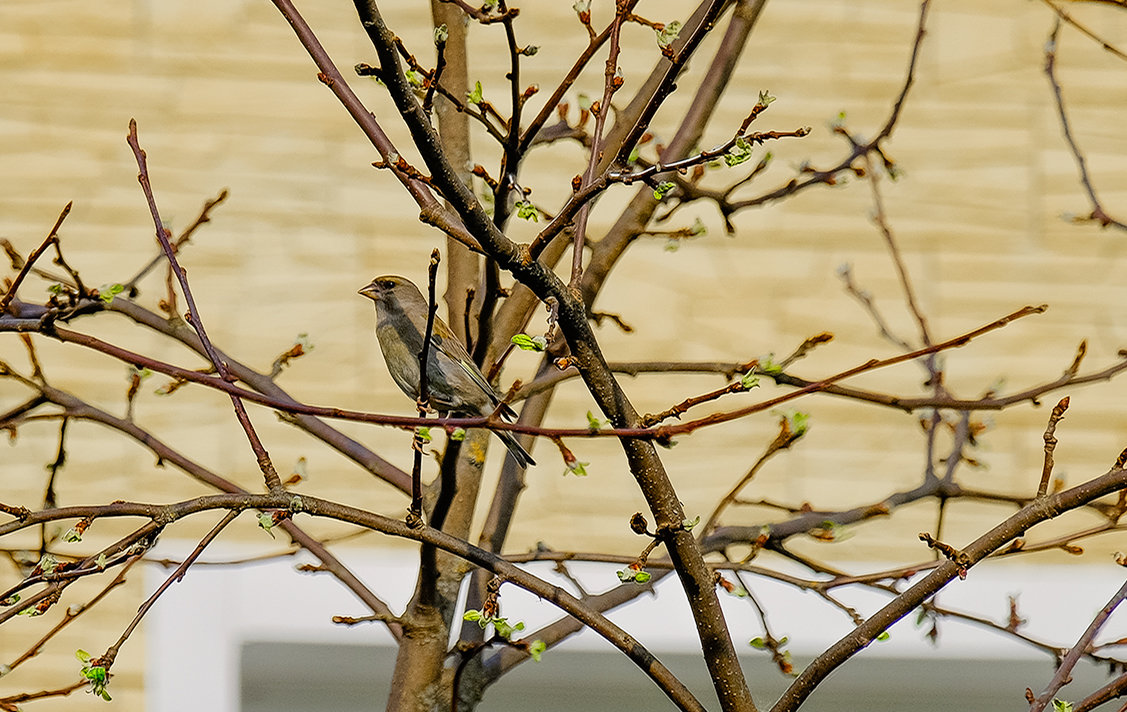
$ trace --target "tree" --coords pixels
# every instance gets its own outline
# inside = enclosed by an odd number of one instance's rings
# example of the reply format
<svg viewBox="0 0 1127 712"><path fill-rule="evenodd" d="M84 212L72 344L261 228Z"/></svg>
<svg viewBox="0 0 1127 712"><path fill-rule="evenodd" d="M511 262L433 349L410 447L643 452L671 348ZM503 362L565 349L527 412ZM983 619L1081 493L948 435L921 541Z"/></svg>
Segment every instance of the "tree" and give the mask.
<svg viewBox="0 0 1127 712"><path fill-rule="evenodd" d="M103 654L82 653L82 681L57 690L0 700L5 705L88 687L104 697L118 651L162 592L185 574L211 541L249 509L267 531L278 528L317 557L400 641L391 709L470 708L503 673L587 626L631 658L682 710L704 708L660 661L603 614L645 592L647 582L675 573L692 610L701 648L723 710L765 709L746 684L718 597L747 594L749 576L773 577L821 595L853 618L857 628L801 672L772 710L796 710L827 675L908 613L958 617L933 601L934 594L987 557L1018 556L1116 530L1127 505L1127 450L1108 471L1067 489L1053 484L1054 433L1070 402L1062 397L1048 418L1043 472L1034 492L999 493L971 489L958 480L982 427L979 415L1115 376L1127 368L1123 357L1093 371L1083 371L1084 344L1062 376L1016 392L963 398L948 383L941 355L1044 308L1025 306L950 338L933 334L884 208L880 182L900 171L887 149L911 91L924 41L929 2L922 4L901 90L872 138L862 139L842 116L832 129L846 144L839 161L825 168L802 165L795 177L759 193L755 183L777 150L810 134L806 126L757 131L777 97L765 90L724 142L703 150L705 130L766 3L704 0L681 22L657 23L629 0L608 9L577 1L573 10L589 42L545 100L520 77L536 47L522 44L518 9L500 0L475 7L459 1L434 3L434 48L408 45L389 28L374 2L355 3L377 60L355 70L383 84L399 115L371 114L289 1L275 0L329 89L382 157L374 165L397 180L418 207L421 221L446 237L445 252L431 254L429 297L435 307L437 270L446 266L446 319L490 378L497 380L514 348L543 353L534 380L508 389L506 400L520 404L520 419L511 425L498 416L435 418L422 403L415 419L306 404L280 388L276 377L308 348L300 342L279 357L270 373L256 372L210 340L179 253L223 197L207 202L196 221L175 239L161 214L136 124L128 134L162 254L129 281L84 280L65 260L59 234L69 206L36 250L11 253L14 275L0 300L0 330L19 334L30 357L28 369L4 363L2 376L25 394L0 419L13 432L34 418L58 419L60 448L52 475L64 461L68 422L94 420L132 438L218 493L169 502L55 502L50 481L42 508L3 502L0 538L38 529L40 546L18 580L4 588L0 625L22 612L46 613L82 578L125 574L163 533L207 511L225 514ZM702 233L701 224L678 224L687 205L710 204L733 233L736 217L759 205L841 183L847 178L869 184L876 219L917 334L909 339L890 326L847 269L840 276L900 353L815 379L797 377L792 366L833 337L815 333L785 356L726 363L607 362L592 322L626 323L620 315L598 312L593 306L631 246L644 236L660 235L673 247ZM660 448L722 423L756 416L815 392L904 412L924 428L926 460L917 486L856 508L760 503L784 515L747 526L726 522L731 506L764 465L799 442L808 429L801 412L778 417L777 432L706 518L687 513L664 465ZM582 438L617 439L648 510L634 515L629 526L646 542L635 556L599 555L617 564L621 585L597 596L551 586L514 562L573 559L575 552L538 551L527 556L502 555L525 480L523 467L507 458L476 547L472 524L490 429L519 434L526 447L541 442L539 459L559 456L569 471L582 475L586 466L571 449ZM263 486L251 493L126 417L118 418L48 381L36 353L45 338L108 354L135 368L127 399L131 405L149 372L171 376L166 393L191 384L225 393L260 468ZM960 548L931 530L920 535L937 560L852 577L796 552L790 543L802 537L837 539L845 526L879 519L906 502L933 501L940 517L953 500L1001 501L1016 510ZM409 502L406 520L325 498L296 478L284 482L248 412L247 401L274 409L293 425L400 491ZM330 519L421 543L417 593L405 612L395 613L300 522L306 517ZM726 386L678 400L657 414L640 415L615 373L722 373ZM70 328L113 312L127 317L140 329L186 345L204 359L203 373ZM520 176L542 146L564 142L582 147L585 156L575 177L566 176L559 204L544 204ZM414 470L404 472L330 425L340 419L414 429ZM482 26L509 62L505 100L495 98L470 71L465 22ZM505 584L522 587L553 603L569 616L527 635L499 612ZM664 144L650 131L691 58L710 46L709 68ZM570 378L580 378L600 412L569 428L544 425L555 387ZM908 361L924 367L925 393L910 396L843 383L850 377ZM1029 693L1032 710L1048 705L1080 655L1122 665L1092 642L1106 616L1093 621L1040 695ZM1098 512L1102 523L1034 544L1021 538L1026 529L1066 511ZM71 554L87 529L115 518L140 518L143 523L98 552ZM624 55L623 30L641 25L654 32L653 67L645 78ZM835 588L859 584L889 594L887 605L865 616L837 602ZM156 311L144 306L139 280L166 263L168 288ZM613 194L628 196L611 228L593 235L592 210ZM1071 149L1084 172L1083 154L1070 133L1053 62L1058 25L1047 53L1047 70ZM764 617L765 634L754 641L786 674L792 672L784 639L773 634ZM722 403L765 382L787 387L786 393L737 408ZM440 430L448 433L435 477L424 492L424 452ZM603 68L598 97L566 102L579 75ZM42 304L20 296L20 287L33 273L56 285ZM1099 202L1087 172L1081 173L1093 208L1085 220L1123 230ZM774 555L801 562L811 575L796 579L760 562ZM1127 681L1122 675L1075 707L1083 710L1119 694ZM474 162L472 133L493 139L490 168ZM521 245L508 238L520 220L537 224L534 238ZM546 332L524 333L536 309L550 311ZM410 143L392 141L388 121L401 121ZM466 576L471 582L466 611L457 607L457 592ZM716 402L724 407L710 416L689 410ZM1018 634L1017 611L998 633ZM451 652L448 633L460 625L462 642ZM62 275L40 267L49 250ZM1127 593L1127 586L1111 598L1109 614ZM74 523L57 537L49 523ZM1061 23L1076 22L1051 4ZM949 431L947 452L936 449ZM1056 655L1049 643L1029 641Z"/></svg>

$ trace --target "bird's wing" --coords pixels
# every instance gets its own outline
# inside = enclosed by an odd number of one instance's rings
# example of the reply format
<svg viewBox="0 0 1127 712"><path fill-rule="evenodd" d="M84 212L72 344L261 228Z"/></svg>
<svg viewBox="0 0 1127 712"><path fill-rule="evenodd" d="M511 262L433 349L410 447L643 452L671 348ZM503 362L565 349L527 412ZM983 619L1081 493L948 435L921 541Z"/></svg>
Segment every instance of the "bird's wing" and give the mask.
<svg viewBox="0 0 1127 712"><path fill-rule="evenodd" d="M495 405L500 400L495 391L474 363L471 356L466 350L463 344L452 334L445 336L436 328L432 336L432 346L458 365L462 370L490 399Z"/></svg>

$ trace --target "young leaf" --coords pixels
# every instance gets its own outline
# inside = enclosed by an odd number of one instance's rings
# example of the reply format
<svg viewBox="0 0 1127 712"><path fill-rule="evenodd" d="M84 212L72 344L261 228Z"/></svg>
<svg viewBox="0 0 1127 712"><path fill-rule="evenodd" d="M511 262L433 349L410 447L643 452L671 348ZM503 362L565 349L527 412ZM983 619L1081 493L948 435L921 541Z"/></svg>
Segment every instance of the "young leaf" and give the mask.
<svg viewBox="0 0 1127 712"><path fill-rule="evenodd" d="M530 220L533 222L538 222L539 211L530 201L518 201L514 204L517 209L517 216L521 219L526 220Z"/></svg>
<svg viewBox="0 0 1127 712"><path fill-rule="evenodd" d="M567 463L567 466L563 474L566 475L570 473L580 477L586 477L588 474L586 468L591 462L582 462L577 460L572 462Z"/></svg>
<svg viewBox="0 0 1127 712"><path fill-rule="evenodd" d="M682 23L678 21L671 21L665 25L663 29L657 32L657 43L660 48L664 49L673 43L677 38L682 27Z"/></svg>
<svg viewBox="0 0 1127 712"><path fill-rule="evenodd" d="M115 296L125 291L125 287L119 283L114 283L112 284L102 285L98 290L98 296L106 305L110 305L112 303Z"/></svg>
<svg viewBox="0 0 1127 712"><path fill-rule="evenodd" d="M542 655L547 650L547 645L541 640L537 639L530 644L528 650L529 654L535 662L540 662Z"/></svg>
<svg viewBox="0 0 1127 712"><path fill-rule="evenodd" d="M473 89L469 92L467 92L467 102L473 104L480 104L483 100L483 89L480 81L476 81Z"/></svg>
<svg viewBox="0 0 1127 712"><path fill-rule="evenodd" d="M597 418L589 409L586 414L588 429L593 432L597 432L604 425L609 424L609 421Z"/></svg>
<svg viewBox="0 0 1127 712"><path fill-rule="evenodd" d="M526 334L521 333L514 335L511 339L511 343L523 350L538 352L542 352L546 349L547 343L545 338L541 335L535 337L531 337Z"/></svg>
<svg viewBox="0 0 1127 712"><path fill-rule="evenodd" d="M655 200L661 200L676 187L673 182L663 181L654 189L653 195Z"/></svg>

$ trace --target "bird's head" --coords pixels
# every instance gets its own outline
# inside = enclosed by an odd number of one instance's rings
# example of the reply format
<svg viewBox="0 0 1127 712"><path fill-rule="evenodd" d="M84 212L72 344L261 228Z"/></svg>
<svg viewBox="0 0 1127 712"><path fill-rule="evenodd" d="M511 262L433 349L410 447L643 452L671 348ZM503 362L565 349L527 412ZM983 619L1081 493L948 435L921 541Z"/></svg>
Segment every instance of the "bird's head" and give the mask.
<svg viewBox="0 0 1127 712"><path fill-rule="evenodd" d="M369 298L378 303L382 301L386 303L423 301L422 296L417 287L409 280L400 276L386 275L374 278L368 285L357 291L359 294Z"/></svg>

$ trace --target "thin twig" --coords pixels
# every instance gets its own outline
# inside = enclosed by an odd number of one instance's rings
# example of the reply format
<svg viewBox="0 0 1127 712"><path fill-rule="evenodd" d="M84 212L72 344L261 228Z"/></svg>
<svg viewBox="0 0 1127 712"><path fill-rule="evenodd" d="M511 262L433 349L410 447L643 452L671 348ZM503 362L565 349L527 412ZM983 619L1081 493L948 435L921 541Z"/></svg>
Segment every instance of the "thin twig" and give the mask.
<svg viewBox="0 0 1127 712"><path fill-rule="evenodd" d="M222 189L214 198L206 201L197 217L180 235L174 244L176 252L190 240L192 236L202 225L211 221L210 213L216 207L225 201L229 195L228 189ZM126 293L131 294L137 283L165 259L163 251L158 254L146 265L142 268L124 285Z"/></svg>
<svg viewBox="0 0 1127 712"><path fill-rule="evenodd" d="M440 260L440 252L434 248L430 258L428 270L428 311L422 347L418 355L420 372L419 381L419 395L417 402L419 417L425 419L428 411L429 373L429 360L431 356L435 319L437 312L436 285L437 270ZM413 446L412 498L408 517L421 522L422 511L421 469L423 448L425 441L421 430L417 428L414 435Z"/></svg>
<svg viewBox="0 0 1127 712"><path fill-rule="evenodd" d="M866 172L871 189L874 206L874 220L883 237L898 277L907 305L919 328L921 343L926 346L931 344L931 337L926 319L919 306L912 283L898 246L888 222L879 185L880 175L873 167L870 154L866 153L864 157Z"/></svg>
<svg viewBox="0 0 1127 712"><path fill-rule="evenodd" d="M1043 469L1036 496L1040 499L1046 495L1049 485L1054 464L1053 455L1057 442L1055 431L1058 423L1064 416L1065 412L1069 406L1070 398L1066 396L1060 400L1051 412L1046 429L1043 436L1044 442L1044 454Z"/></svg>
<svg viewBox="0 0 1127 712"><path fill-rule="evenodd" d="M856 160L874 150L879 150L880 144L890 137L897 124L910 90L915 82L915 75L926 30L926 22L931 0L924 0L920 6L920 14L905 79L895 100L889 115L881 129L870 141L862 144L851 143L851 152L836 165L826 170L810 170L810 177L801 180L792 179L780 187L754 198L731 202L724 199L719 207L725 215L730 215L743 209L775 201L802 191L812 186L822 184L831 184L836 180L839 173L850 170Z"/></svg>
<svg viewBox="0 0 1127 712"><path fill-rule="evenodd" d="M699 536L704 537L712 530L723 511L735 501L740 492L755 476L771 457L789 447L803 435L791 429L787 418L780 418L779 432L752 466L718 503L701 528Z"/></svg>
<svg viewBox="0 0 1127 712"><path fill-rule="evenodd" d="M560 587L552 585L512 564L500 556L472 545L464 540L428 526L410 527L403 521L379 515L359 508L309 495L298 498L285 491L276 493L208 495L174 503L115 502L107 505L65 507L43 512L32 512L25 520L0 523L0 537L49 521L86 517L138 517L161 518L162 522L170 523L193 514L216 510L239 511L254 509L287 512L299 511L306 514L350 523L391 535L429 544L484 568L551 603L580 621L621 651L658 685L680 709L704 712L704 708L694 696L643 644L617 625ZM8 619L25 606L22 600L17 606L0 612L0 618ZM150 534L158 526L151 524L144 529Z"/></svg>
<svg viewBox="0 0 1127 712"><path fill-rule="evenodd" d="M1064 137L1077 164L1081 183L1092 205L1092 211L1086 219L1097 222L1103 227L1113 226L1127 231L1127 224L1113 218L1105 211L1097 196L1089 175L1085 158L1072 133L1070 124L1065 109L1062 89L1057 79L1055 69L1058 40L1061 22L1058 17L1046 45L1044 71L1050 82Z"/></svg>
<svg viewBox="0 0 1127 712"><path fill-rule="evenodd" d="M281 400L239 387L222 379L173 365L111 344L92 336L57 327L52 328L50 336L64 342L80 344L132 364L225 392L233 397L265 405L289 413L373 423L404 428L428 426L473 428L482 427L550 437L619 437L663 440L767 410L810 393L826 391L839 381L866 372L913 360L926 355L964 346L982 335L1004 327L1017 319L1045 312L1047 305L1024 307L986 325L931 346L884 359L873 359L818 381L811 381L791 392L738 410L718 413L683 423L652 428L636 427L606 428L594 431L588 428L545 428L509 422L489 416L430 419L376 414L360 411L306 405L298 402ZM4 321L0 318L0 331L4 330Z"/></svg>
<svg viewBox="0 0 1127 712"><path fill-rule="evenodd" d="M1043 2L1053 10L1058 16L1062 20L1097 43L1104 49L1120 59L1127 60L1127 54L1121 51L1077 21L1069 14L1062 9L1051 0L1043 0Z"/></svg>
<svg viewBox="0 0 1127 712"><path fill-rule="evenodd" d="M389 157L401 155L372 114L352 91L319 41L290 0L272 0L280 12L290 24L297 37L320 71L319 77L338 99L371 143L380 153L384 161L390 163ZM404 186L422 210L420 220L436 227L474 251L481 252L481 246L456 216L441 206L427 184L397 170L392 170L396 177Z"/></svg>
<svg viewBox="0 0 1127 712"><path fill-rule="evenodd" d="M138 179L150 209L155 226L157 239L176 277L189 309L189 320L210 360L222 380L227 381L235 380L227 366L220 357L207 335L187 279L186 272L180 265L169 239L170 232L165 228L159 213L149 179L146 156L139 144L136 121L130 119L127 141L133 151L139 170ZM232 394L231 399L238 420L255 455L267 487L272 490L283 490L282 483L261 441L250 420L244 405L238 397Z"/></svg>
<svg viewBox="0 0 1127 712"><path fill-rule="evenodd" d="M0 298L0 314L4 313L15 296L17 289L30 271L34 264L51 245L58 242L57 232L72 208L73 200L65 205L46 239L30 254L13 281L12 284Z"/></svg>
<svg viewBox="0 0 1127 712"><path fill-rule="evenodd" d="M1056 693L1066 684L1070 681L1072 670L1086 652L1100 630L1114 611L1127 597L1127 582L1125 582L1093 619L1087 628L1061 662L1052 679L1040 696L1030 705L1029 712L1040 712L1045 709Z"/></svg>
<svg viewBox="0 0 1127 712"><path fill-rule="evenodd" d="M114 589L126 582L126 575L133 566L142 560L139 556L128 561L111 581L97 594L85 603L68 607L61 620L20 656L7 665L7 670L11 671L23 663L39 654L44 644L53 638L60 631L84 613L96 605Z"/></svg>
<svg viewBox="0 0 1127 712"><path fill-rule="evenodd" d="M595 181L596 173L601 158L603 138L606 121L611 109L611 100L622 84L622 79L619 75L618 59L620 52L620 32L627 12L636 4L637 0L625 3L621 2L616 3L616 14L611 26L610 44L604 72L604 89L601 100L591 109L596 118L594 131L592 135L587 167L575 191L577 194ZM582 277L583 263L583 251L586 239L586 229L590 211L590 202L584 202L575 218L575 225L572 237L572 253L571 274L569 285L572 289L577 289Z"/></svg>
<svg viewBox="0 0 1127 712"><path fill-rule="evenodd" d="M118 639L106 652L101 659L107 670L111 667L122 645L127 641L142 619L155 603L158 598L174 583L180 582L193 562L202 554L204 550L226 527L238 517L240 512L236 511L229 511L203 538L195 548L176 569L138 609L137 613Z"/></svg>

